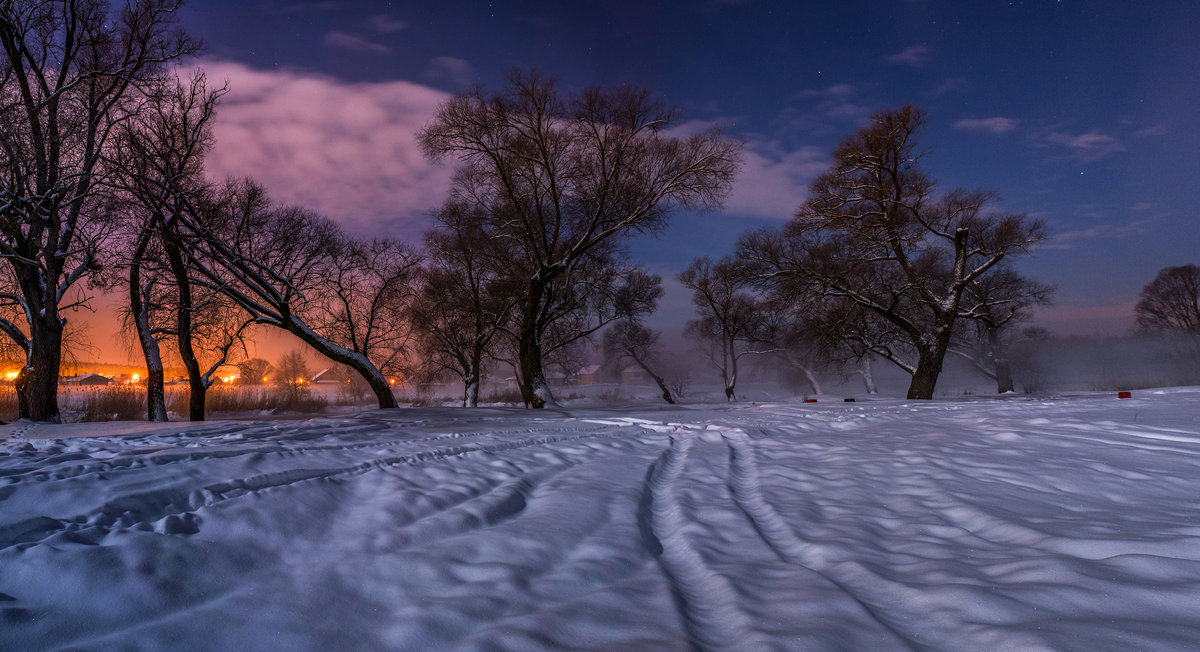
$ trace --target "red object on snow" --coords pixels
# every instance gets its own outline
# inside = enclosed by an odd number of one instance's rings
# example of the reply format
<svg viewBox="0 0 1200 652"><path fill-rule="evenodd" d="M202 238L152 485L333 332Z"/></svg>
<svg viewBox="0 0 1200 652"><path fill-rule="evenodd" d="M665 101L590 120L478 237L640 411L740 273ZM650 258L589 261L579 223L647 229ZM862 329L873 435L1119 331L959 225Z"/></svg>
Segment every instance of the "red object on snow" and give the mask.
<svg viewBox="0 0 1200 652"><path fill-rule="evenodd" d="M819 401L816 399L810 398L806 398L808 399L805 399L805 403L816 403Z"/></svg>
<svg viewBox="0 0 1200 652"><path fill-rule="evenodd" d="M1131 392L1127 391L1121 391L1119 392L1118 393L1118 399L1127 399L1132 397Z"/></svg>

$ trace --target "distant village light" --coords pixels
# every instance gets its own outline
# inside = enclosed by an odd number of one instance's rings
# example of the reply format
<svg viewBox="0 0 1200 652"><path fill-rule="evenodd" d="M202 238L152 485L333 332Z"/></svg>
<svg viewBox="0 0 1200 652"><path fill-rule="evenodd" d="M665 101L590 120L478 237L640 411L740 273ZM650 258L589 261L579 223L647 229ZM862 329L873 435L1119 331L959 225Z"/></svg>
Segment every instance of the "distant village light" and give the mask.
<svg viewBox="0 0 1200 652"><path fill-rule="evenodd" d="M14 379L19 375L19 371L10 371L5 373L5 378L8 379Z"/></svg>

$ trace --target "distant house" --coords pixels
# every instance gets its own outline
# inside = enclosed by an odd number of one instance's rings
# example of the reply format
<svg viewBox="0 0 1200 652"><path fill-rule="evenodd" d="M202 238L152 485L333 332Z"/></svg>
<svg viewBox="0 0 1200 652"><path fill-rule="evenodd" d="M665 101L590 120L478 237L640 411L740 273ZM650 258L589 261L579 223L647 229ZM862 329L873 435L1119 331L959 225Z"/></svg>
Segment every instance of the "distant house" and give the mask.
<svg viewBox="0 0 1200 652"><path fill-rule="evenodd" d="M589 385L597 382L597 376L600 369L600 365L588 365L579 370L576 376L577 385Z"/></svg>
<svg viewBox="0 0 1200 652"><path fill-rule="evenodd" d="M621 383L639 383L647 381L647 376L644 370L640 367L635 366L631 366L623 369L621 373Z"/></svg>
<svg viewBox="0 0 1200 652"><path fill-rule="evenodd" d="M113 379L94 373L86 373L75 376L62 378L62 383L77 386L106 386L114 383Z"/></svg>
<svg viewBox="0 0 1200 652"><path fill-rule="evenodd" d="M338 384L342 382L333 368L327 368L318 372L311 377L311 382L315 384L321 383L326 384Z"/></svg>

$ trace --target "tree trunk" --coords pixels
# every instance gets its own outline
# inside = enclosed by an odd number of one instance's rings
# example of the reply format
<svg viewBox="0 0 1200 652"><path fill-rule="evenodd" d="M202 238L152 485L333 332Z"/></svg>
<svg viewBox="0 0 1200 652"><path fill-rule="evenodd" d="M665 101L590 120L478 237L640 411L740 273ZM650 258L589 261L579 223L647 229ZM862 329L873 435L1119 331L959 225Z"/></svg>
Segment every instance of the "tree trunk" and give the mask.
<svg viewBox="0 0 1200 652"><path fill-rule="evenodd" d="M988 328L987 333L989 346L992 354L995 370L995 377L997 384L997 392L1001 394L1015 391L1011 365L1006 348L1000 339L998 328Z"/></svg>
<svg viewBox="0 0 1200 652"><path fill-rule="evenodd" d="M468 363L468 367L464 379L464 390L463 407L478 407L480 380L481 373L478 359Z"/></svg>
<svg viewBox="0 0 1200 652"><path fill-rule="evenodd" d="M932 399L937 380L940 373L940 364L936 364L928 356L922 355L919 360L907 392L907 398L925 400Z"/></svg>
<svg viewBox="0 0 1200 652"><path fill-rule="evenodd" d="M669 404L676 404L676 400L666 383L664 378L654 373L646 363L636 355L630 355L633 359L655 382L662 392L662 398Z"/></svg>
<svg viewBox="0 0 1200 652"><path fill-rule="evenodd" d="M907 394L907 399L916 399L927 400L933 398L935 387L942 368L947 347L935 345L932 349L922 349L919 353L918 360Z"/></svg>
<svg viewBox="0 0 1200 652"><path fill-rule="evenodd" d="M178 351L188 376L189 386L189 421L203 421L205 417L206 387L192 343L192 318L193 306L190 280L186 263L183 258L183 253L176 234L168 230L164 232L163 241L176 286L177 294L176 317L176 331Z"/></svg>
<svg viewBox="0 0 1200 652"><path fill-rule="evenodd" d="M538 409L556 405L545 377L542 358L541 340L542 330L537 320L548 281L536 277L530 280L529 289L518 340L518 361L520 368L520 384L523 401L527 407Z"/></svg>
<svg viewBox="0 0 1200 652"><path fill-rule="evenodd" d="M61 419L57 398L57 390L61 359L62 324L47 323L48 320L59 321L56 313L35 319L31 327L29 356L15 383L15 387L18 397L18 417L35 421L59 423Z"/></svg>
<svg viewBox="0 0 1200 652"><path fill-rule="evenodd" d="M805 366L801 366L800 368L809 384L814 395L822 395L822 390L820 384L815 375L809 367Z"/></svg>
<svg viewBox="0 0 1200 652"><path fill-rule="evenodd" d="M734 343L732 337L723 343L725 356L727 361L726 368L723 372L723 378L725 382L724 392L728 402L732 403L736 401L735 390L738 375L737 362L737 357L734 351Z"/></svg>
<svg viewBox="0 0 1200 652"><path fill-rule="evenodd" d="M310 346L320 354L333 361L344 364L358 372L367 382L377 399L379 409L390 409L399 407L387 378L361 353L336 345L319 335L302 322L289 315L285 315L284 320L279 327L291 333Z"/></svg>
<svg viewBox="0 0 1200 652"><path fill-rule="evenodd" d="M865 356L860 359L858 371L862 377L866 391L870 396L879 393L873 377L872 363L869 356Z"/></svg>
<svg viewBox="0 0 1200 652"><path fill-rule="evenodd" d="M138 339L147 367L147 419L151 422L167 422L168 418L165 400L164 371L159 344L153 335L149 321L148 293L143 295L141 264L152 233L151 228L146 228L139 237L130 263L129 286L130 312L134 321Z"/></svg>
<svg viewBox="0 0 1200 652"><path fill-rule="evenodd" d="M472 347L469 353L470 358L467 362L468 367L465 379L464 396L464 407L478 407L479 393L481 382L483 352L487 346L483 338L476 336L472 343ZM479 329L477 324L477 334Z"/></svg>

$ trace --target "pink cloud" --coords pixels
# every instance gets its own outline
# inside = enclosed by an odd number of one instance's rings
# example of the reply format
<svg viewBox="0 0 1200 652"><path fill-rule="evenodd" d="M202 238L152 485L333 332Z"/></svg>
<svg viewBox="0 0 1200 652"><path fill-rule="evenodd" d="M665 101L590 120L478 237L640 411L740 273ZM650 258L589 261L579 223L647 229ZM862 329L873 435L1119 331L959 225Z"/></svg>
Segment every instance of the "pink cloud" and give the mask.
<svg viewBox="0 0 1200 652"><path fill-rule="evenodd" d="M744 139L742 154L743 164L729 196L724 203L723 212L739 216L774 218L784 220L791 218L805 198L808 183L829 167L828 155L817 147L807 146L796 149L787 149L776 141L752 136ZM725 121L690 120L675 126L668 132L673 136L684 137L709 130Z"/></svg>
<svg viewBox="0 0 1200 652"><path fill-rule="evenodd" d="M293 71L259 71L235 63L211 61L201 64L215 83L227 78L231 89L219 108L214 130L217 143L207 159L208 175L216 180L229 176L250 176L263 183L277 200L313 208L361 234L397 229L396 235L414 237L429 224L428 213L446 197L451 173L450 165L430 163L422 154L413 137L449 95L421 85L402 81L351 84L323 76Z"/></svg>
<svg viewBox="0 0 1200 652"><path fill-rule="evenodd" d="M791 218L806 196L806 188L809 182L828 168L828 155L818 148L810 146L788 151L769 141L749 141L743 152L743 167L725 204L725 211L737 215L773 218L784 220Z"/></svg>

